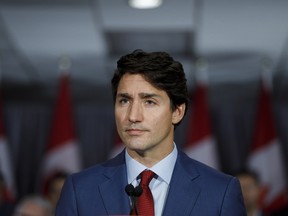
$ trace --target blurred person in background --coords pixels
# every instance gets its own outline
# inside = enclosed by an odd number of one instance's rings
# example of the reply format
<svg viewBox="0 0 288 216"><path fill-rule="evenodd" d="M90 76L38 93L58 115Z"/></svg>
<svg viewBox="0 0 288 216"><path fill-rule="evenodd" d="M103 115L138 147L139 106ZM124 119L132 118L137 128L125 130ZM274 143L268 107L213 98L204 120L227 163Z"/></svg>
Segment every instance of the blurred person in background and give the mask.
<svg viewBox="0 0 288 216"><path fill-rule="evenodd" d="M53 209L51 204L45 199L42 196L38 195L29 195L25 197L16 205L15 210L13 216L53 216Z"/></svg>
<svg viewBox="0 0 288 216"><path fill-rule="evenodd" d="M66 172L64 172L58 171L60 172L56 172L49 180L47 186L47 190L45 196L52 206L54 210L55 209L61 193L62 188L64 184L65 180L68 175Z"/></svg>
<svg viewBox="0 0 288 216"><path fill-rule="evenodd" d="M14 203L11 202L6 200L5 197L5 183L3 175L0 172L0 216L11 216L13 212L14 208Z"/></svg>
<svg viewBox="0 0 288 216"><path fill-rule="evenodd" d="M263 210L261 206L264 198L265 198L265 190L263 186L260 181L260 179L258 173L252 170L246 169L242 169L235 174L235 176L239 179L241 187L244 200L244 202L247 212L247 216L288 216L288 207L285 207L273 212L268 213Z"/></svg>
<svg viewBox="0 0 288 216"><path fill-rule="evenodd" d="M241 187L244 200L244 202L247 212L247 216L264 216L264 214L261 209L260 207L261 199L260 201L261 195L261 187L258 175L256 172L246 169L242 169L244 170L239 171L234 175L239 179Z"/></svg>

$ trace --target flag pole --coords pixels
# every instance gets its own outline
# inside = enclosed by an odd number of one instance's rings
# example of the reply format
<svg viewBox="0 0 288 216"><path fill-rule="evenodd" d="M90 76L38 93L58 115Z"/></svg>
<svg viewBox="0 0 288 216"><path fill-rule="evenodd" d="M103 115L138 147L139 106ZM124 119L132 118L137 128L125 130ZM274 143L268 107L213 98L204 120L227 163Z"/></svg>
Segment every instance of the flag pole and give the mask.
<svg viewBox="0 0 288 216"><path fill-rule="evenodd" d="M273 73L272 69L273 65L272 59L271 59L268 57L263 57L261 60L261 76L264 89L265 88L269 91L267 92L273 91Z"/></svg>
<svg viewBox="0 0 288 216"><path fill-rule="evenodd" d="M70 75L71 73L71 69L70 71L72 64L71 58L67 55L62 55L59 59L58 63L58 67L60 76L63 75Z"/></svg>
<svg viewBox="0 0 288 216"><path fill-rule="evenodd" d="M202 85L205 84L205 85L208 84L209 77L208 76L208 71L207 73L209 65L207 60L203 58L198 58L196 61L196 71L195 75L196 81L197 83Z"/></svg>

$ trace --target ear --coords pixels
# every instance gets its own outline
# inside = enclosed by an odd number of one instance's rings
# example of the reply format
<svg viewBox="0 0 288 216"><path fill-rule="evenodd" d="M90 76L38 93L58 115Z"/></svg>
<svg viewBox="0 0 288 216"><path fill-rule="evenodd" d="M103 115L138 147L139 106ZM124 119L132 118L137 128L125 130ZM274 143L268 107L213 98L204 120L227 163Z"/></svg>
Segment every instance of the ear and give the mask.
<svg viewBox="0 0 288 216"><path fill-rule="evenodd" d="M179 123L182 119L184 115L186 108L186 104L184 103L180 105L176 107L177 108L173 111L172 116L172 123L175 124Z"/></svg>

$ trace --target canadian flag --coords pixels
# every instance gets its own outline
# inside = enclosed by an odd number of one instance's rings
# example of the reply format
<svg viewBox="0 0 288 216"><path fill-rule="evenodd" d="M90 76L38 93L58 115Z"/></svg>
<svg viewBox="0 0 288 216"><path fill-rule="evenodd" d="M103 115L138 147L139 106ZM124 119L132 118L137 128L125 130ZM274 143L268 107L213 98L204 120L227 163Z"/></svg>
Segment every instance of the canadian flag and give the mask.
<svg viewBox="0 0 288 216"><path fill-rule="evenodd" d="M194 106L192 110L191 117L188 124L188 137L185 147L184 145L184 150L188 156L216 169L219 169L219 164L216 143L212 134L210 118L207 97L207 88L205 82L198 82L195 92L194 102Z"/></svg>
<svg viewBox="0 0 288 216"><path fill-rule="evenodd" d="M3 109L2 98L0 95L0 171L3 177L6 188L5 186L4 191L4 198L8 201L14 201L16 197L16 193L14 185L14 177L12 167L12 163L8 143L5 136L4 128Z"/></svg>
<svg viewBox="0 0 288 216"><path fill-rule="evenodd" d="M79 147L76 140L75 133L72 108L72 103L70 93L70 76L66 73L62 73L60 80L60 85L59 94L57 99L56 104L54 115L52 121L52 128L49 142L46 151L44 158L43 169L43 191L45 191L46 184L48 179L54 174L59 171L68 173L73 173L81 170L81 165L80 152Z"/></svg>
<svg viewBox="0 0 288 216"><path fill-rule="evenodd" d="M248 161L248 165L252 170L256 171L259 175L260 180L265 189L265 196L263 200L263 207L265 211L270 212L282 207L288 201L285 196L285 191L287 187L284 174L283 161L282 162L281 147L277 135L274 121L273 116L272 106L267 88L264 82L261 84L257 114L256 119L254 138L251 146L251 150Z"/></svg>

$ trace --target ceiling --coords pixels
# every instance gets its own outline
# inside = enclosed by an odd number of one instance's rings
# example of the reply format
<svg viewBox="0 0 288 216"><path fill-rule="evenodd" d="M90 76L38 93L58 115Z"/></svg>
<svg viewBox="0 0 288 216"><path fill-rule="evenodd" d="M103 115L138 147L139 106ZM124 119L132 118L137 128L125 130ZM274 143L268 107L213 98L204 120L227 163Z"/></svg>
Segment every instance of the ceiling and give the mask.
<svg viewBox="0 0 288 216"><path fill-rule="evenodd" d="M193 60L198 57L206 58L213 71L213 81L245 80L259 76L258 68L262 57L268 57L271 61L274 68L284 64L285 71L288 75L287 62L288 18L288 0L216 0L163 0L163 5L157 9L145 10L130 9L126 0L18 0L0 0L0 58L2 83L44 83L55 80L59 73L59 59L63 56L70 57L72 64L70 71L75 79L99 85L105 85L109 82L119 56L138 48L150 51L164 50L169 52L183 63L189 81L192 75Z"/></svg>

